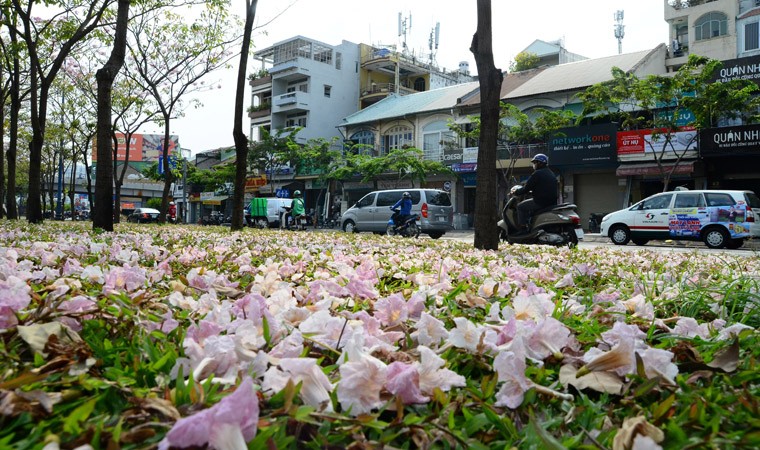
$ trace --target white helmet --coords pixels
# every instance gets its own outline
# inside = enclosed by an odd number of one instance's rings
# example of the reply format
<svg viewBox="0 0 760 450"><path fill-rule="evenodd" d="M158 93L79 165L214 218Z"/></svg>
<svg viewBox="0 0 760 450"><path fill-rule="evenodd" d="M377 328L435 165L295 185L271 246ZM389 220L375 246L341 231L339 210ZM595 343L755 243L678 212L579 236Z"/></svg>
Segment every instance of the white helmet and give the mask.
<svg viewBox="0 0 760 450"><path fill-rule="evenodd" d="M175 205L175 202L172 201L168 204L171 205Z"/></svg>

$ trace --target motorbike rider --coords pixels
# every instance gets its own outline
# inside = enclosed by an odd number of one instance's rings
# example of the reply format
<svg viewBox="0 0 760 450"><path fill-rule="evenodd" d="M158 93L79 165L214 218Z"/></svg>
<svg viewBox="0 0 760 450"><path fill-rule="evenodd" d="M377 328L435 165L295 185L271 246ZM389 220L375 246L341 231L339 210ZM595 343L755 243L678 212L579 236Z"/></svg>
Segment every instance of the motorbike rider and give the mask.
<svg viewBox="0 0 760 450"><path fill-rule="evenodd" d="M534 171L526 182L524 186L516 186L512 192L515 195L521 195L528 192L532 194L532 198L520 202L517 207L518 234L524 234L529 232L529 227L528 222L533 213L537 210L557 204L557 194L558 184L555 175L548 166L548 157L544 154L540 153L535 155L531 161Z"/></svg>
<svg viewBox="0 0 760 450"><path fill-rule="evenodd" d="M394 205L389 208L393 210L399 209L399 213L395 221L395 227L396 229L404 223L411 215L412 204L411 195L409 192L404 192L401 198Z"/></svg>
<svg viewBox="0 0 760 450"><path fill-rule="evenodd" d="M296 189L293 193L293 199L291 207L291 216L294 224L298 217L305 214L305 208L303 200L301 197L301 191Z"/></svg>

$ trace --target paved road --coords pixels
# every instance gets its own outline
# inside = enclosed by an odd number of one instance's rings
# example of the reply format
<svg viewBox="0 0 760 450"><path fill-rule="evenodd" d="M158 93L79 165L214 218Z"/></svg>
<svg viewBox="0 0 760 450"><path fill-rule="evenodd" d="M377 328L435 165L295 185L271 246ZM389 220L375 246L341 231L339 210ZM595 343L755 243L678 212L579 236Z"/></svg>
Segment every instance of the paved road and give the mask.
<svg viewBox="0 0 760 450"><path fill-rule="evenodd" d="M611 243L609 237L604 237L597 233L587 233L579 246L583 248L606 247L610 247L627 251L634 251L640 249L648 249L656 251L674 251L691 252L697 250L707 252L727 252L745 255L752 255L760 252L760 240L751 240L745 243L741 249L735 250L726 250L728 249L716 250L707 248L703 242L699 241L650 241L646 246L637 246L631 243L625 246L617 246ZM474 230L456 230L445 235L441 239L447 239L470 243L474 242Z"/></svg>

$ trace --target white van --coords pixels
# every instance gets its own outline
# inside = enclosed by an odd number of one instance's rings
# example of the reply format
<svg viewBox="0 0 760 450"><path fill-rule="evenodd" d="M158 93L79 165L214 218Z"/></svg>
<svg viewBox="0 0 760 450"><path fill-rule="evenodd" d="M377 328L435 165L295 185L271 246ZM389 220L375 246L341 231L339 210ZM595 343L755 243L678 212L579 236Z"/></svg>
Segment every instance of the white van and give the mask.
<svg viewBox="0 0 760 450"><path fill-rule="evenodd" d="M397 189L391 190L374 191L364 196L341 215L341 227L344 231L351 232L368 231L383 235L386 231L387 225L392 213L390 209L402 196L404 192L409 192L412 199L412 214L420 215L419 224L422 233L428 234L432 239L438 239L448 231L453 230L453 208L449 194L445 191L433 189Z"/></svg>
<svg viewBox="0 0 760 450"><path fill-rule="evenodd" d="M644 245L651 240L701 240L710 248L724 248L735 249L741 247L746 239L760 237L760 199L751 191L727 190L678 190L653 195L628 208L608 214L602 219L600 230L601 236L609 236L614 244L625 245L631 240L637 245Z"/></svg>
<svg viewBox="0 0 760 450"><path fill-rule="evenodd" d="M282 207L290 207L293 199L285 198L259 198L252 201L266 201L266 211L262 208L254 208L253 214L250 212L250 203L246 209L245 218L247 223L252 226L259 226L260 228L275 227L279 227L282 219L282 215L285 211Z"/></svg>

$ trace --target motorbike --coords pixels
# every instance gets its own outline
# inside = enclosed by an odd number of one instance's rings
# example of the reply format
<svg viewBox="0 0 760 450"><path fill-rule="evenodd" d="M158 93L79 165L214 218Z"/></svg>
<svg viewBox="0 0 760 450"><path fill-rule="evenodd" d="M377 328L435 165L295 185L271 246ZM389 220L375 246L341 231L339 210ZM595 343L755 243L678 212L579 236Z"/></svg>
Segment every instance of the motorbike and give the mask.
<svg viewBox="0 0 760 450"><path fill-rule="evenodd" d="M529 221L529 231L525 234L518 234L517 219L517 205L525 199L525 195L519 196L514 194L514 187L502 210L502 218L498 223L500 239L511 244L532 244L575 247L583 236L580 217L576 211L576 205L571 203L564 203L547 207L534 211Z"/></svg>
<svg viewBox="0 0 760 450"><path fill-rule="evenodd" d="M292 207L284 206L281 208L285 211L281 215L282 218L281 223L281 227L291 230L299 230L303 231L306 230L308 219L306 214L296 215L298 216L293 217L291 213Z"/></svg>
<svg viewBox="0 0 760 450"><path fill-rule="evenodd" d="M199 220L199 224L204 225L222 225L231 223L231 217L225 217L223 213L218 211L212 211L210 216L204 216Z"/></svg>
<svg viewBox="0 0 760 450"><path fill-rule="evenodd" d="M395 208L391 217L388 222L386 230L386 235L391 236L400 235L404 237L412 237L417 238L420 234L421 231L417 222L419 219L419 215L415 214L408 216L404 222L397 225L398 220L400 216L400 212L398 208Z"/></svg>

